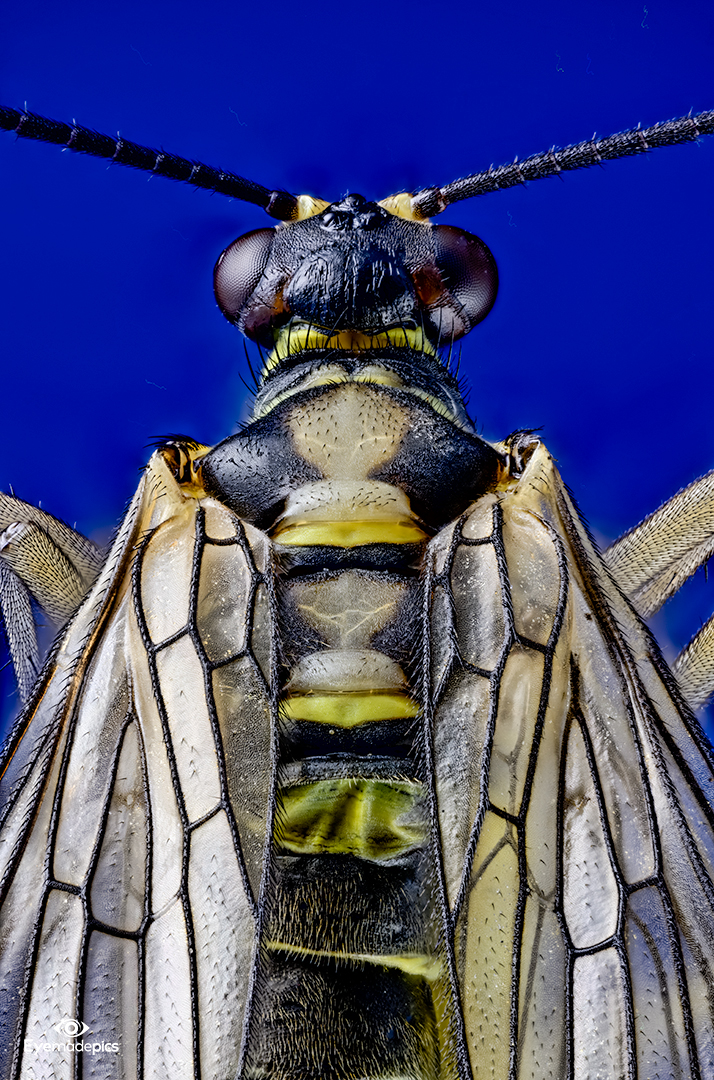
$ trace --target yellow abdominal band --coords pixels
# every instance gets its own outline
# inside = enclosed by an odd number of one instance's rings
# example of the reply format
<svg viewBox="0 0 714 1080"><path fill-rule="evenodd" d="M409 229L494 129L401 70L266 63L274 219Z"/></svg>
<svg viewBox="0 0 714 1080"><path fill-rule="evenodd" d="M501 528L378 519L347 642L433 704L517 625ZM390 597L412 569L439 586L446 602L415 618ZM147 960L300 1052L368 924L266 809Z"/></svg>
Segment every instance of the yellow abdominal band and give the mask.
<svg viewBox="0 0 714 1080"><path fill-rule="evenodd" d="M281 789L279 797L279 809L275 834L278 847L294 855L350 855L375 862L393 859L425 844L428 837L428 819L425 811L426 795L422 784L415 782L394 782L364 778L335 778Z"/></svg>
<svg viewBox="0 0 714 1080"><path fill-rule="evenodd" d="M267 947L274 952L298 955L312 959L316 958L321 959L325 958L345 962L377 965L381 967L397 969L408 975L419 977L434 982L443 975L443 963L440 958L427 953L378 953L374 954L364 953L341 952L334 950L319 950L274 940L267 943Z"/></svg>
<svg viewBox="0 0 714 1080"><path fill-rule="evenodd" d="M347 854L374 861L392 858L424 843L427 835L427 817L423 810L424 791L422 783L350 777L325 780L281 788L279 821L276 836L279 846L295 854ZM417 718L420 708L408 694L397 690L356 690L352 691L289 694L280 707L283 721L306 721L343 729L387 720Z"/></svg>

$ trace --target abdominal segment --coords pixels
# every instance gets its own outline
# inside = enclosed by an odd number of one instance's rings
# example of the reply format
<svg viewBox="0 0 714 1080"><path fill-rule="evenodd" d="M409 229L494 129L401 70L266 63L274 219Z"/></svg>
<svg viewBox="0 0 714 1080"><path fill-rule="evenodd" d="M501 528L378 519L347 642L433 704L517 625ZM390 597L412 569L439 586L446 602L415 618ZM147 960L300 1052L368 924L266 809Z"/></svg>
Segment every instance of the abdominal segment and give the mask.
<svg viewBox="0 0 714 1080"><path fill-rule="evenodd" d="M278 612L285 676L278 713L278 757L275 817L258 967L244 1073L247 1078L410 1078L428 1080L456 1076L452 1002L444 947L445 931L438 897L429 793L423 758L423 718L414 685L420 633L420 581L414 573L361 568L359 546L352 547L354 569L312 571L313 562L296 568L294 557L278 591ZM390 562L387 542L384 563Z"/></svg>

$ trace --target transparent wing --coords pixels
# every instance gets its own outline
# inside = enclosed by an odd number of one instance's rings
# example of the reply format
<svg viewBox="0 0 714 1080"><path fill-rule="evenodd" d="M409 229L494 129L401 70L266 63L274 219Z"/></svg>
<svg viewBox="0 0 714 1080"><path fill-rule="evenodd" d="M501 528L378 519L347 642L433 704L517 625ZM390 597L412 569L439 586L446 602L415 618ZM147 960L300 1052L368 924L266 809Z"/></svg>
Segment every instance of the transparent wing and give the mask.
<svg viewBox="0 0 714 1080"><path fill-rule="evenodd" d="M700 1077L714 1075L714 767L711 751L652 638L603 565L544 447L538 446L520 479L503 493L481 499L463 521L433 542L432 675L435 777L446 890L452 912L454 955L465 1015L465 1039L475 1077Z"/></svg>
<svg viewBox="0 0 714 1080"><path fill-rule="evenodd" d="M8 993L4 996L2 1077L73 1076L72 1055L56 1048L67 1041L64 1025L72 1018L88 1029L83 1039L111 1048L102 1052L113 1076L230 1076L236 1070L254 950L256 918L271 787L270 722L267 688L272 643L265 569L268 548L263 535L246 529L219 505L176 483L161 453L152 460L99 579L68 630L23 717L9 749L3 781L1 940Z"/></svg>

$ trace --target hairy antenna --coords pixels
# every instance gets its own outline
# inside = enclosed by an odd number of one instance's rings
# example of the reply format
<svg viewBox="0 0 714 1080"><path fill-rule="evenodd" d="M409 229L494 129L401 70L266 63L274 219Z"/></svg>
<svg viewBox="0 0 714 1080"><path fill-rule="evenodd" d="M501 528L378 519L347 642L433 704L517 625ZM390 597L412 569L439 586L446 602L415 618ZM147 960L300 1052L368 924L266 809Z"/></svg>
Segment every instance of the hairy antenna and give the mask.
<svg viewBox="0 0 714 1080"><path fill-rule="evenodd" d="M561 172L590 167L604 161L645 153L651 149L698 140L700 136L714 133L714 110L658 123L646 129L639 127L598 140L594 138L559 150L554 149L533 155L519 162L517 157L510 165L504 165L460 179L441 188L423 189L412 196L411 205L412 212L416 218L427 218L439 213L452 203L557 174Z"/></svg>
<svg viewBox="0 0 714 1080"><path fill-rule="evenodd" d="M272 191L261 185L231 173L222 171L195 161L145 147L119 137L106 136L76 124L66 124L31 113L0 106L0 129L15 132L18 136L60 145L73 151L112 160L117 163L166 177L258 205L278 220L290 220L297 215L297 198L286 191Z"/></svg>
<svg viewBox="0 0 714 1080"><path fill-rule="evenodd" d="M455 202L569 171L593 166L604 161L645 153L652 149L698 140L700 136L714 133L714 110L655 124L647 129L636 128L598 140L592 139L558 150L554 148L519 161L465 177L443 187L424 189L411 196L411 215L421 219L436 215ZM299 217L299 202L296 196L284 191L272 191L257 183L189 159L144 147L119 137L106 136L87 128L51 120L32 113L0 106L0 129L13 131L19 136L61 145L73 151L109 159L117 163L163 176L258 205L275 218L286 221Z"/></svg>

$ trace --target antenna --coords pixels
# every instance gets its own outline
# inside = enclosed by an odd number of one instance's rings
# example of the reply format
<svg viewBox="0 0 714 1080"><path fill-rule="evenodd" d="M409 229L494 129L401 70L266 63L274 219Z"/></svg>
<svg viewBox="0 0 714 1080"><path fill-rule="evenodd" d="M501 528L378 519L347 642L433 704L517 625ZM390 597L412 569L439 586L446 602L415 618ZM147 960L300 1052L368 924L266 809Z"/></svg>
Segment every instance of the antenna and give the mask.
<svg viewBox="0 0 714 1080"><path fill-rule="evenodd" d="M271 191L264 186L230 173L172 154L148 148L122 138L103 135L92 130L75 124L66 124L31 113L0 106L0 129L15 132L18 136L56 144L77 152L108 159L117 163L162 176L258 205L275 218L286 221L297 216L298 202L296 196L281 190Z"/></svg>
<svg viewBox="0 0 714 1080"><path fill-rule="evenodd" d="M605 161L646 153L653 149L697 140L700 136L714 133L714 110L658 123L646 129L639 127L597 140L593 139L559 149L555 148L529 157L457 180L445 186L424 189L411 196L411 216L422 219L436 215L455 202L572 170L590 167ZM73 151L103 158L258 205L274 218L287 222L302 216L298 197L283 190L271 190L257 183L199 162L142 146L119 137L106 136L76 124L67 124L42 117L36 114L0 106L0 129L15 132L18 136L60 145Z"/></svg>

